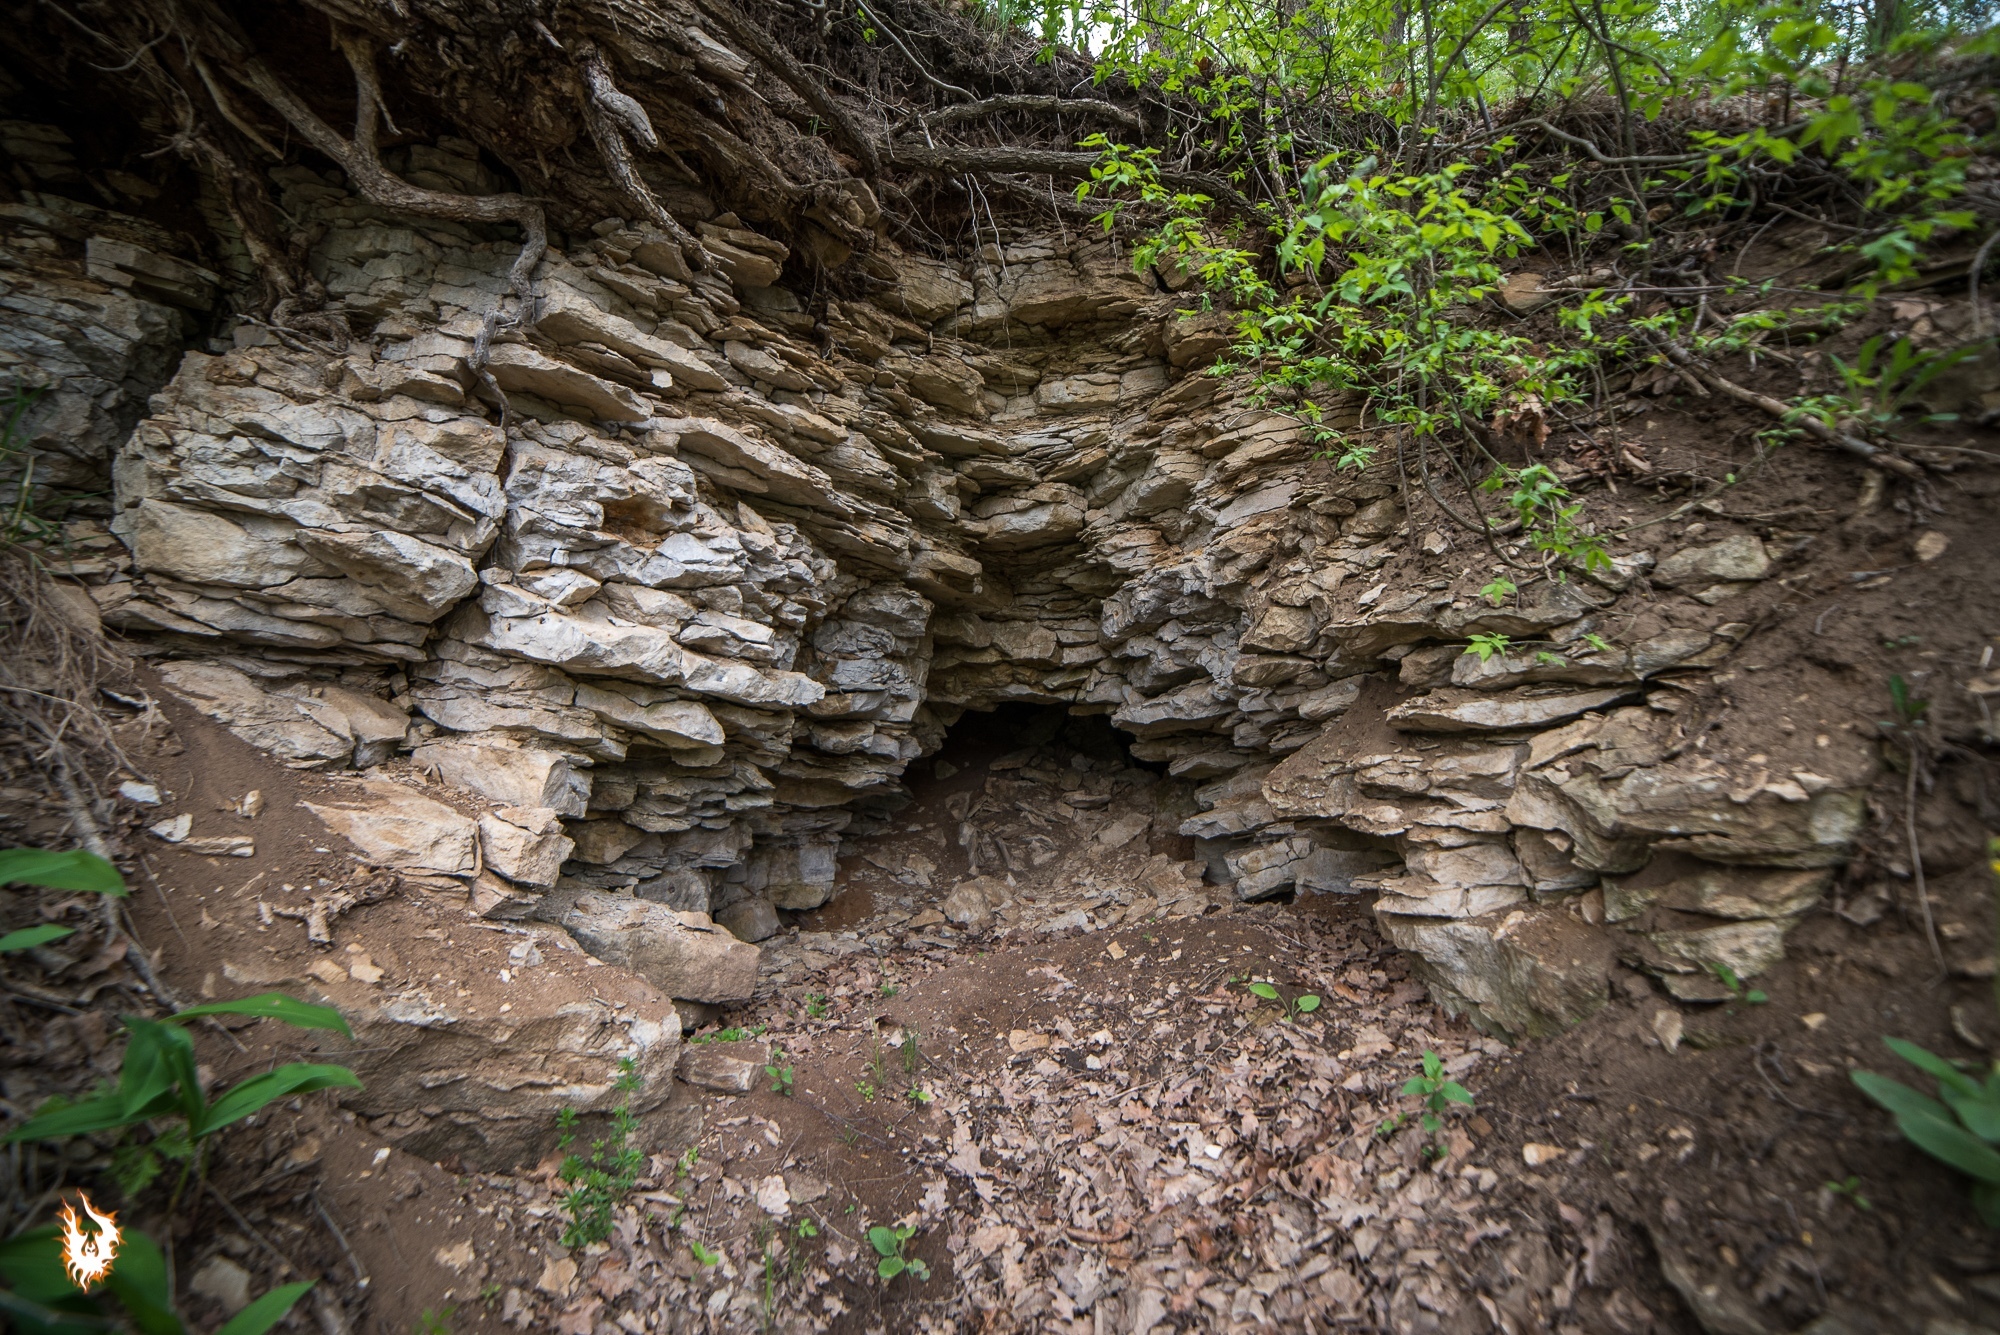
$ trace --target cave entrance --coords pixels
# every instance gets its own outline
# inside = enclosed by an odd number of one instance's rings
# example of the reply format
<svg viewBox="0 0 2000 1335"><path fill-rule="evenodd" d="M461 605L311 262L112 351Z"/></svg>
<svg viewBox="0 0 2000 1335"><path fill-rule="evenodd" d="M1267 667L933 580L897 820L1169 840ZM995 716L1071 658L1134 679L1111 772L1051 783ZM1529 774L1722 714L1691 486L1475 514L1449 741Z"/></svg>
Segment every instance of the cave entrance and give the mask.
<svg viewBox="0 0 2000 1335"><path fill-rule="evenodd" d="M1129 737L1113 728L1105 714L1072 712L1066 706L1011 703L989 710L965 711L949 726L939 750L912 763L904 778L912 800L873 832L851 836L842 849L840 882L834 900L802 926L819 930L849 927L903 911L914 922L952 932L1022 926L1047 930L1109 926L1142 919L1169 903L1186 912L1204 911L1217 892L1180 824L1193 811L1192 786L1130 756Z"/></svg>

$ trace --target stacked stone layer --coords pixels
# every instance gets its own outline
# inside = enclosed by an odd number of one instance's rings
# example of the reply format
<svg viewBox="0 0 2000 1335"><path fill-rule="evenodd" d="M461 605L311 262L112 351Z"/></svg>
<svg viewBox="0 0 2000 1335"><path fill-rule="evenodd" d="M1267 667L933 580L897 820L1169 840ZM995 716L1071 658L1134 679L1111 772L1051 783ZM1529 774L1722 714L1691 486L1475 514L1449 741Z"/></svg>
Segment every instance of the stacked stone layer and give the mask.
<svg viewBox="0 0 2000 1335"><path fill-rule="evenodd" d="M48 210L8 212L7 303L38 321L8 352L48 367L73 456L116 442L109 527L72 526L104 621L159 648L167 684L253 743L298 766L379 772L323 815L377 862L467 883L480 913L557 919L688 999L721 999L747 975L703 924L749 899L805 910L832 894L840 849L906 800L900 776L963 711L1028 700L1106 714L1191 794L1184 834L1239 896L1378 889L1377 913L1445 994L1508 1033L1542 1032L1590 1011L1615 954L1643 963L1689 997L1713 986L1710 965L1760 970L1856 836L1871 759L1857 740L1797 754L1775 733L1711 762L1687 736L1683 703L1748 630L1729 608L1784 556L1754 533L1721 528L1662 554L1623 546L1610 573L1531 578L1500 608L1478 595L1491 560L1409 526L1392 463L1341 473L1238 381L1207 374L1227 331L1104 241L1026 236L953 261L900 253L884 233L870 263L888 278L867 301L794 290L786 246L712 209L698 229L717 266L694 273L664 235L614 218L551 252L534 277L534 308L473 368L480 321L504 296L514 237L383 214L308 169L276 170L284 211L324 228L311 265L357 333L345 349L247 324L184 360L128 436L74 406L188 336L173 307L132 294L195 277L129 240L91 236L89 268L61 264ZM447 140L403 165L472 191L494 188L470 154ZM414 766L468 799L448 806L394 781ZM1529 645L1481 657L1464 648L1483 632Z"/></svg>

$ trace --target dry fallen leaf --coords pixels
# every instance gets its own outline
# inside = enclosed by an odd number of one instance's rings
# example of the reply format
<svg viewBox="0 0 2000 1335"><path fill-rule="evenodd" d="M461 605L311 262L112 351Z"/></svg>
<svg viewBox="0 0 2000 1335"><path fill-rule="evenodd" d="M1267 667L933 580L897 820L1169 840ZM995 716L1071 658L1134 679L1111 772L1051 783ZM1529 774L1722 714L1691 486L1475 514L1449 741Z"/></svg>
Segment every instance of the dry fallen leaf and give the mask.
<svg viewBox="0 0 2000 1335"><path fill-rule="evenodd" d="M1537 1167L1560 1159L1566 1152L1562 1147L1544 1143L1530 1142L1522 1146L1522 1158L1529 1167Z"/></svg>

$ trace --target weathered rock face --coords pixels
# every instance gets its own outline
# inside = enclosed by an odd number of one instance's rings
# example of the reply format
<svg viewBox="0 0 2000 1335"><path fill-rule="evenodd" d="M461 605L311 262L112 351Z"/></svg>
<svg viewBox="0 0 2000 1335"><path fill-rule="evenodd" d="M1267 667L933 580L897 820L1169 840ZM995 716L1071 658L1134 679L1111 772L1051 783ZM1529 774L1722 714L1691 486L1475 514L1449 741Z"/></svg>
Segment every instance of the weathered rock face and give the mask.
<svg viewBox="0 0 2000 1335"><path fill-rule="evenodd" d="M689 1001L748 994L740 961L756 949L705 923L711 913L749 937L832 894L841 839L869 831L904 799L900 775L962 711L1027 700L1105 714L1195 799L1180 829L1239 896L1378 890L1381 919L1449 999L1508 1033L1540 1033L1589 1013L1615 953L1693 989L1709 965L1761 968L1857 833L1869 761L1855 742L1800 756L1743 721L1725 763L1707 758L1676 711L1747 630L1721 606L1773 572L1777 556L1752 532L1710 532L1662 554L1620 546L1602 575L1528 579L1504 607L1479 597L1485 565L1447 565L1445 536L1411 531L1389 464L1343 473L1311 455L1294 424L1205 373L1227 334L1097 241L1021 236L962 260L904 255L880 237L878 297L826 299L822 317L786 288L787 248L724 213L701 222L717 268L693 274L661 234L613 218L549 251L527 319L500 334L485 371L507 403L504 418L472 363L482 314L500 298L515 244L456 224L398 219L289 166L272 172L286 214L322 226L313 269L364 337L338 355L246 326L186 359L129 437L79 417L66 439L81 458L115 437L114 552L89 571L105 622L170 650L164 680L242 737L299 766L423 771L461 793L463 810L377 777L321 813L376 861L468 881L476 910L504 919L540 912ZM87 396L179 338L171 309L141 300L180 269L105 248L130 283L93 299L133 331L117 366L58 365L59 395ZM32 274L11 290L18 310L51 311L64 277ZM86 334L37 315L36 336L74 351ZM954 921L979 921L993 906L971 894L945 906ZM1480 656L1463 651L1482 632L1526 645ZM15 235L55 224L15 213Z"/></svg>

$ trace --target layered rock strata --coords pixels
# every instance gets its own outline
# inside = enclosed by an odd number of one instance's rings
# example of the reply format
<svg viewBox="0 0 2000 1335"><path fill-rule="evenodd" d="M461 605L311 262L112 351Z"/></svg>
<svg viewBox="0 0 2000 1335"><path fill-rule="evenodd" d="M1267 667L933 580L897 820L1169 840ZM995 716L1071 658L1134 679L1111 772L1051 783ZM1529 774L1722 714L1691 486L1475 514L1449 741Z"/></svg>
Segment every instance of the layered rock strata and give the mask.
<svg viewBox="0 0 2000 1335"><path fill-rule="evenodd" d="M1647 966L1685 997L1713 991L1715 964L1753 976L1858 833L1869 753L1846 736L1816 749L1749 719L1714 762L1685 702L1750 629L1729 608L1787 557L1778 536L1722 523L1658 552L1620 542L1608 573L1540 573L1518 548L1520 592L1499 606L1480 595L1491 559L1410 524L1392 463L1340 472L1237 381L1205 374L1227 335L1105 240L1021 235L954 259L901 254L858 187L856 213L879 232L873 297L825 297L793 284L787 247L688 195L716 267L697 273L661 232L613 217L553 248L534 276L534 307L475 370L474 342L517 250L509 235L384 213L302 166L273 171L285 214L315 223L312 269L357 334L345 349L245 323L185 359L128 437L79 409L57 424L78 456L116 436L111 519L71 526L104 621L158 649L164 681L242 737L295 765L372 774L321 815L381 864L466 883L479 913L550 918L689 1001L747 996L754 972L706 939L711 917L753 900L792 910L826 902L842 846L907 800L900 775L965 710L1022 700L1108 714L1139 760L1164 768L1211 879L1241 896L1377 890L1380 919L1446 998L1509 1034L1545 1032L1590 1012L1616 956ZM101 286L43 334L57 404L80 403L186 335L170 309L131 294L177 263L124 240ZM48 311L88 276L21 262L46 218L8 213L12 308ZM423 170L476 186L483 170L464 145L420 146ZM123 324L126 351L85 367L89 320ZM1472 655L1467 639L1495 633L1530 646ZM459 794L450 807L410 786L418 772Z"/></svg>

